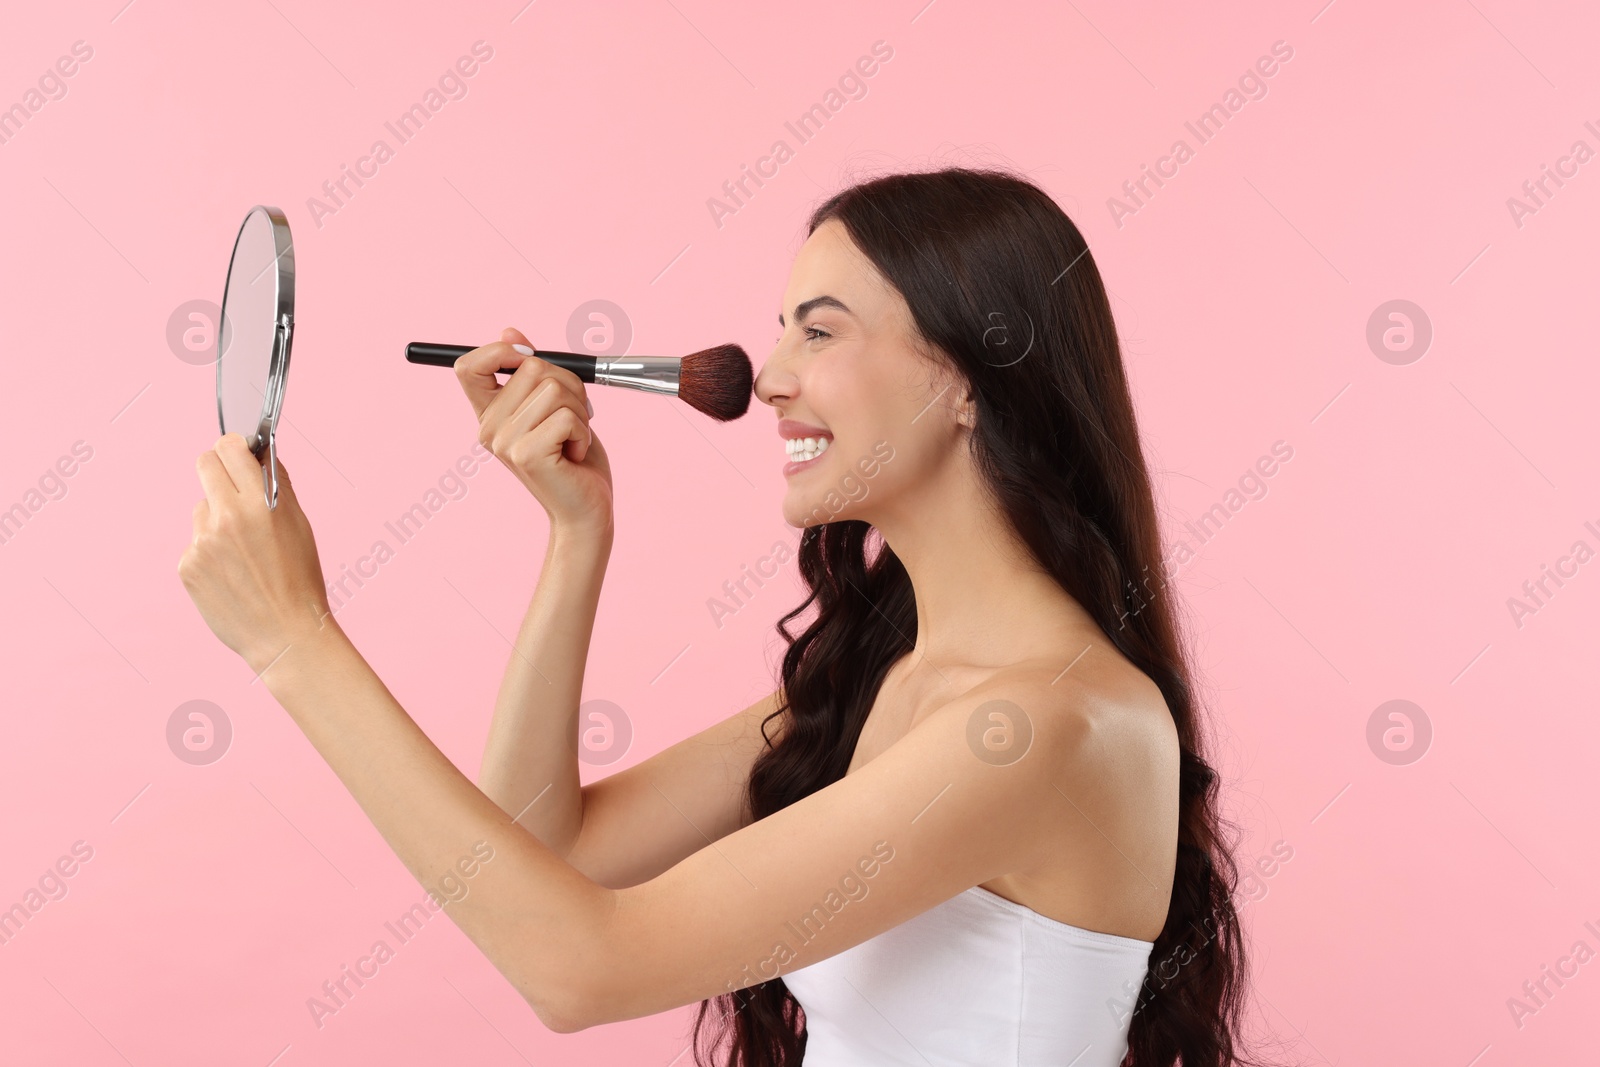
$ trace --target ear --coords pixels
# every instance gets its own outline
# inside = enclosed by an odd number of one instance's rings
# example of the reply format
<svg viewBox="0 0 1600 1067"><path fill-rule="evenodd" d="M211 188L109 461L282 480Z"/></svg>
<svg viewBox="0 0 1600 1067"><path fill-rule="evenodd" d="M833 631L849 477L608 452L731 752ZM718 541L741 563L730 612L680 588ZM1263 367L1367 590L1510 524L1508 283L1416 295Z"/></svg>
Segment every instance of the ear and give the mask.
<svg viewBox="0 0 1600 1067"><path fill-rule="evenodd" d="M976 403L969 386L962 385L961 390L961 397L955 408L956 420L959 425L971 430L976 428Z"/></svg>

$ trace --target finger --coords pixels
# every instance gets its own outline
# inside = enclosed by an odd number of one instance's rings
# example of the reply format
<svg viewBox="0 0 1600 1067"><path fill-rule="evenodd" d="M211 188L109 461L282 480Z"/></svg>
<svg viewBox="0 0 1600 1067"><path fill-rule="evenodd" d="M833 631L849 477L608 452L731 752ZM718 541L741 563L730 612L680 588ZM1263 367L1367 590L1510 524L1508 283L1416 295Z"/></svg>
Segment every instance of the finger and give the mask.
<svg viewBox="0 0 1600 1067"><path fill-rule="evenodd" d="M481 422L485 410L503 388L496 379L495 372L503 368L519 368L528 357L523 353L516 352L512 346L513 342L497 341L484 345L465 353L455 361L454 368L458 379Z"/></svg>
<svg viewBox="0 0 1600 1067"><path fill-rule="evenodd" d="M194 540L196 541L209 523L209 514L210 508L207 500L203 499L197 502L193 510L192 523Z"/></svg>
<svg viewBox="0 0 1600 1067"><path fill-rule="evenodd" d="M592 433L584 417L569 405L562 405L535 430L535 436L547 443L549 454L561 456L575 463L581 463L586 456L592 443Z"/></svg>
<svg viewBox="0 0 1600 1067"><path fill-rule="evenodd" d="M246 489L260 483L262 476L263 464L251 451L242 435L238 433L230 433L222 436L216 444L215 450L228 472L238 492L243 493Z"/></svg>
<svg viewBox="0 0 1600 1067"><path fill-rule="evenodd" d="M508 454L514 462L524 465L533 460L550 462L565 458L573 462L581 462L589 447L590 433L580 414L569 405L564 405L558 407L529 431L514 442Z"/></svg>
<svg viewBox="0 0 1600 1067"><path fill-rule="evenodd" d="M213 448L202 452L196 460L196 469L209 506L213 509L237 497L239 490L217 451Z"/></svg>
<svg viewBox="0 0 1600 1067"><path fill-rule="evenodd" d="M539 357L518 357L526 359L510 377L480 418L480 422L493 434L498 434L499 429L541 386L544 381L553 380L568 391L582 397L582 383L575 373L538 358Z"/></svg>
<svg viewBox="0 0 1600 1067"><path fill-rule="evenodd" d="M533 347L524 335L514 327L507 327L502 332L501 341L513 344L521 344L527 347ZM592 405L588 400L586 392L586 384L576 373L572 373L572 379L580 397L584 402L588 414L592 416L594 412Z"/></svg>
<svg viewBox="0 0 1600 1067"><path fill-rule="evenodd" d="M585 410L580 406L581 399L564 389L554 380L548 380L507 420L502 429L506 440L513 441L528 433L562 409L570 410L579 420L582 433L578 439L582 444L572 455L573 460L580 463L587 451L591 435Z"/></svg>
<svg viewBox="0 0 1600 1067"><path fill-rule="evenodd" d="M297 499L293 484L286 467L283 462L281 454L274 448L274 457L276 462L277 478L280 493L292 504L296 503Z"/></svg>

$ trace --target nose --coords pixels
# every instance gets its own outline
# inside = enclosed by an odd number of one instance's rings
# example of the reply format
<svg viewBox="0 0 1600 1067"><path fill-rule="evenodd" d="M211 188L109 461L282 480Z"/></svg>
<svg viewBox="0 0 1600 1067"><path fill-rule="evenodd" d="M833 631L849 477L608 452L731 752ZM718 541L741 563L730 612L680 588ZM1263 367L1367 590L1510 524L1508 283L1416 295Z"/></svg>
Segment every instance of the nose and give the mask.
<svg viewBox="0 0 1600 1067"><path fill-rule="evenodd" d="M798 379L789 369L783 355L781 340L761 368L754 381L754 392L757 398L768 405L775 407L791 402L798 392Z"/></svg>

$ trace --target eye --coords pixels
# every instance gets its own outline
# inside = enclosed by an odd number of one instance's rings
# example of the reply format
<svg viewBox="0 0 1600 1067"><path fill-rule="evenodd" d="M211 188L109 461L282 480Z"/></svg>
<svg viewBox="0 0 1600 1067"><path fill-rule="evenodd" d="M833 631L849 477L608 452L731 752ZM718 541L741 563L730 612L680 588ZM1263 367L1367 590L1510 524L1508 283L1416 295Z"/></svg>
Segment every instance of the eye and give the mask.
<svg viewBox="0 0 1600 1067"><path fill-rule="evenodd" d="M804 329L806 334L810 339L824 338L832 336L826 332L815 327L808 327Z"/></svg>

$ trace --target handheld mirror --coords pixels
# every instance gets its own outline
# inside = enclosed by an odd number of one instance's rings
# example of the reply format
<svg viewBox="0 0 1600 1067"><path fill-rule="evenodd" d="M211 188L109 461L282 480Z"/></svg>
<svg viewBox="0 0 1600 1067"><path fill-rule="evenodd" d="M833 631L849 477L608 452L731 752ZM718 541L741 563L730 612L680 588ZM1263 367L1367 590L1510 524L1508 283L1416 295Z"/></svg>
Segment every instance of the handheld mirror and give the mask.
<svg viewBox="0 0 1600 1067"><path fill-rule="evenodd" d="M236 238L227 275L218 334L217 397L221 433L239 432L258 460L263 460L264 495L269 509L275 509L278 490L275 437L287 376L292 335L294 296L294 257L289 225L281 209L258 204L247 213Z"/></svg>

